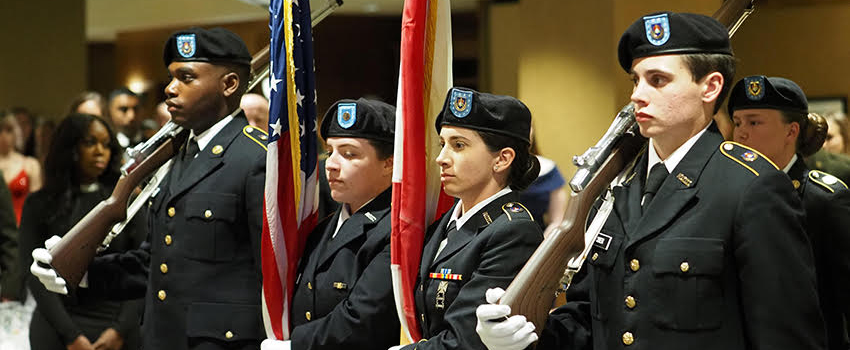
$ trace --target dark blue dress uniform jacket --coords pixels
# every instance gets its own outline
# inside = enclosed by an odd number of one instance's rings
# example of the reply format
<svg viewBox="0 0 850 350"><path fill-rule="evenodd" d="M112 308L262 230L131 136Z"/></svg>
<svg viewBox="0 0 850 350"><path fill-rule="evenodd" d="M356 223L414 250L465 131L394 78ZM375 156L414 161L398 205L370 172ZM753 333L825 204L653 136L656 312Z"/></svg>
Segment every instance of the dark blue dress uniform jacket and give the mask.
<svg viewBox="0 0 850 350"><path fill-rule="evenodd" d="M475 311L478 305L486 303L485 293L488 288L507 287L543 239L541 229L518 201L519 195L515 192L511 192L496 199L474 214L450 239L435 261L435 255L440 243L446 236L446 229L454 208L450 210L436 223L429 228L429 237L423 250L417 288L415 292L416 309L420 314L420 324L423 340L417 343L408 345L403 349L485 349L475 331L476 321ZM431 277L430 273L442 273L459 275L460 279L454 280L449 277Z"/></svg>
<svg viewBox="0 0 850 350"><path fill-rule="evenodd" d="M609 237L610 243L594 245L567 295L567 304L550 314L541 336L538 349L652 349L772 349L822 349L826 346L823 320L818 305L814 266L810 243L802 226L800 202L787 176L758 153L735 143L725 142L713 124L697 141L664 182L642 217L640 203L647 165L647 154L640 156L631 180L613 189L614 208L600 232Z"/></svg>
<svg viewBox="0 0 850 350"><path fill-rule="evenodd" d="M186 349L257 349L264 335L261 313L261 275L260 250L265 173L265 135L248 125L244 115L240 113L217 134L183 172L181 178L174 183L169 175L163 180L159 193L150 201L148 240L134 253L98 259L89 268L90 292L129 297L144 295L146 301L142 329L145 349L181 350Z"/></svg>
<svg viewBox="0 0 850 350"><path fill-rule="evenodd" d="M390 244L391 218L390 214L391 190L388 188L345 221L336 236L332 238L340 216L338 212L319 223L309 238L299 266L299 271L292 304L291 318L294 328L291 334L292 348L300 350L335 349L377 349L384 350L399 343L399 322L393 298L390 268Z"/></svg>
<svg viewBox="0 0 850 350"><path fill-rule="evenodd" d="M826 324L828 339L828 350L850 350L850 343L847 339L848 323L850 319L850 193L845 184L828 179L829 174L818 171L810 171L799 157L788 173L801 196L806 215L805 226L813 247L817 273L819 297Z"/></svg>

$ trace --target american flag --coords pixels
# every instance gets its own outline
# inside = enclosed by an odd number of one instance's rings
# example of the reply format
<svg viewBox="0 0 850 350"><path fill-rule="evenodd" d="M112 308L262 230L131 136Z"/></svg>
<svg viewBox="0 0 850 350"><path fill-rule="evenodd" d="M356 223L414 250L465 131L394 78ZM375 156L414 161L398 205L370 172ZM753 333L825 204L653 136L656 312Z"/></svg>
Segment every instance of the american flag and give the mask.
<svg viewBox="0 0 850 350"><path fill-rule="evenodd" d="M421 339L416 313L413 293L421 256L425 230L434 220L451 206L453 200L440 191L439 168L434 161L439 151L439 140L434 127L436 116L441 109L446 95L453 82L451 29L449 0L405 0L402 22L399 84L397 101L392 198L391 268L396 305L402 327L403 343Z"/></svg>
<svg viewBox="0 0 850 350"><path fill-rule="evenodd" d="M270 4L271 58L269 134L265 191L265 221L262 244L263 302L263 315L267 336L276 339L288 339L290 330L289 313L297 265L307 237L317 223L317 160L316 101L310 8L308 0L273 0Z"/></svg>

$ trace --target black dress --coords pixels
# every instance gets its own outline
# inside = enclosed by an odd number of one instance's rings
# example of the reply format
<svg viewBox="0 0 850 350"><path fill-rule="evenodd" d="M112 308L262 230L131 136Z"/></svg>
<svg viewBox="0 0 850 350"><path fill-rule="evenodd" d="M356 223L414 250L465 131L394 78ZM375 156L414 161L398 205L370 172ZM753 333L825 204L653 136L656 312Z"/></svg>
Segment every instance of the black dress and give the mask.
<svg viewBox="0 0 850 350"><path fill-rule="evenodd" d="M108 328L114 328L124 339L124 349L138 349L140 345L139 331L142 300L117 301L83 298L72 293L65 296L48 291L35 277L27 273L27 285L32 292L37 304L30 326L30 341L32 350L63 350L80 335L84 335L93 343L97 340L102 332ZM42 190L30 195L24 205L20 230L20 266L28 268L32 263L31 253L33 249L43 247L45 241L53 235L62 236L95 206L99 202L110 195L112 189L102 185L97 191L86 193L75 191L69 195L56 195ZM137 217L125 228L124 232L114 239L104 254L137 248L144 239L144 233L136 223L142 223L145 219Z"/></svg>

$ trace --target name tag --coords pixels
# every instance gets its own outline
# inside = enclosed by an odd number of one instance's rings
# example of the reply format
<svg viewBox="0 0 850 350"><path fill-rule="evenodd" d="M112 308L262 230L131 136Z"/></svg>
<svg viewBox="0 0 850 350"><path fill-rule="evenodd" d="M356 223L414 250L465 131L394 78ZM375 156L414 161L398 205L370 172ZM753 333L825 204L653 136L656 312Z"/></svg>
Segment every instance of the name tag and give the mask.
<svg viewBox="0 0 850 350"><path fill-rule="evenodd" d="M600 232L595 239L594 244L594 246L606 251L607 251L610 245L612 238L611 236L605 234Z"/></svg>

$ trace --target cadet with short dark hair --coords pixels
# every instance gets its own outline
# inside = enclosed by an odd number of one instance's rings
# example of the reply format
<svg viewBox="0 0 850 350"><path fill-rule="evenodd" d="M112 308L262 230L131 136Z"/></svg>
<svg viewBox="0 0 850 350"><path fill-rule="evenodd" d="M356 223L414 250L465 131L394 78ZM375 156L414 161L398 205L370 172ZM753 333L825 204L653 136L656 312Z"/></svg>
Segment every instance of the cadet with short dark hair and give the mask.
<svg viewBox="0 0 850 350"><path fill-rule="evenodd" d="M172 34L165 45L164 62L172 79L165 89L168 108L174 122L191 130L189 138L175 157L170 171L149 203L149 234L141 248L128 253L97 258L88 268L88 288L78 288L78 292L122 298L145 297L145 313L142 326L144 349L257 349L265 336L261 316L261 271L260 248L266 157L264 131L249 126L243 113L237 111L249 77L251 56L241 37L223 28L192 28ZM46 270L34 263L30 270L52 291L65 292L64 280L56 278L54 270ZM32 253L37 262L49 263L51 259L47 250L37 249Z"/></svg>
<svg viewBox="0 0 850 350"><path fill-rule="evenodd" d="M291 341L264 340L261 350L385 349L399 341L399 323L393 297L390 270L390 248L391 218L390 214L395 108L385 103L361 98L357 100L340 100L325 113L320 130L325 140L327 153L326 173L331 195L335 201L342 203L338 211L319 222L309 237L300 261L291 306Z"/></svg>
<svg viewBox="0 0 850 350"><path fill-rule="evenodd" d="M612 184L613 209L607 217L598 217L603 225L566 296L567 303L549 314L536 349L823 349L825 344L823 321L818 305L811 247L801 224L800 201L787 177L757 151L733 142L725 142L712 119L734 72L734 62L726 28L712 18L696 14L664 12L647 15L633 23L621 37L618 53L621 67L631 75L634 85L631 97L641 134L650 140L623 182ZM511 314L509 306L486 304L478 308L478 333L490 349L522 349L536 339L534 325L515 315L502 322L491 321ZM495 289L487 291L488 302L495 303L503 292ZM708 69L691 69L703 65Z"/></svg>
<svg viewBox="0 0 850 350"><path fill-rule="evenodd" d="M828 350L845 350L850 348L847 338L847 326L845 320L850 320L850 277L850 231L850 192L845 184L834 176L817 170L809 170L802 159L819 150L826 137L826 120L808 112L808 104L803 90L793 81L778 77L750 76L739 81L732 90L728 110L735 126L733 134L735 141L756 149L775 162L778 167L788 174L802 201L806 216L805 227L811 241L815 258L819 300L826 322Z"/></svg>

